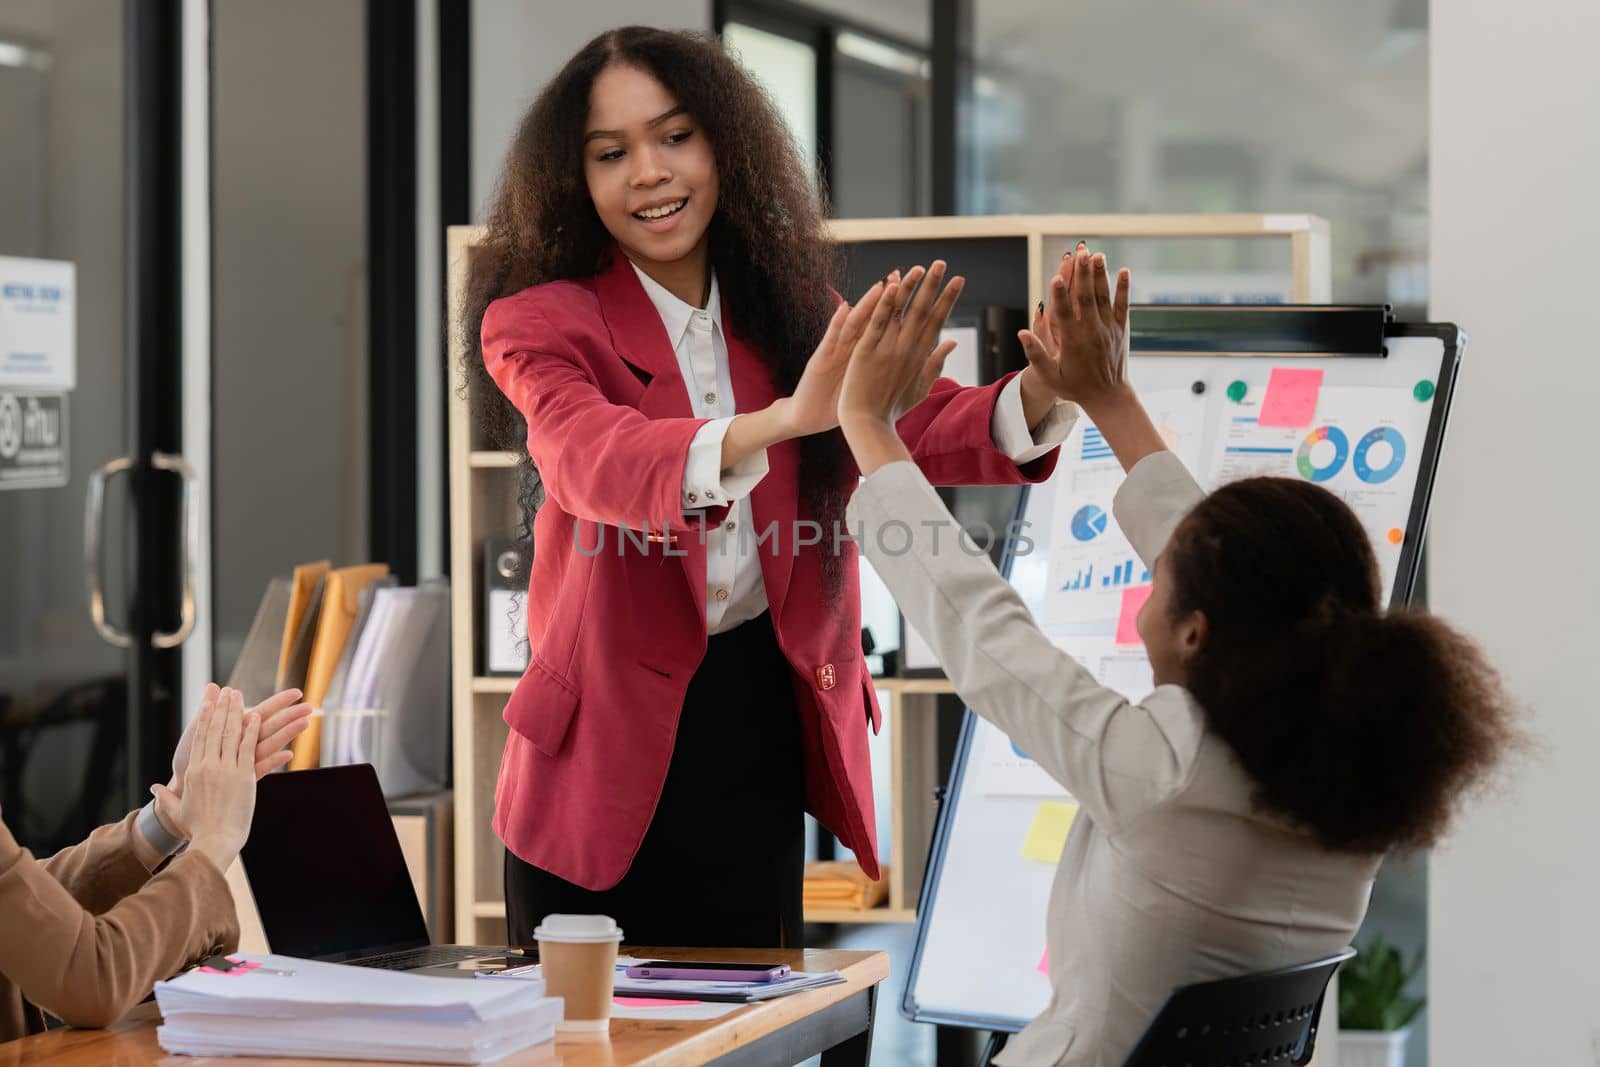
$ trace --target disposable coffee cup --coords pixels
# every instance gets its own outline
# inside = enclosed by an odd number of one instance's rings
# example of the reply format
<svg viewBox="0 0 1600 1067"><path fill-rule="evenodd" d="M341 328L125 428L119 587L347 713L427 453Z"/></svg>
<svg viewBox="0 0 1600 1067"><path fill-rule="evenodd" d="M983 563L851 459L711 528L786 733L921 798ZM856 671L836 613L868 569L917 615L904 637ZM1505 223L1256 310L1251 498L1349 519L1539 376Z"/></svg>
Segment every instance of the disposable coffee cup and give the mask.
<svg viewBox="0 0 1600 1067"><path fill-rule="evenodd" d="M551 914L533 931L539 947L541 971L549 996L560 997L564 1000L564 1018L556 1029L563 1038L574 1040L608 1040L616 961L623 933L609 916Z"/></svg>

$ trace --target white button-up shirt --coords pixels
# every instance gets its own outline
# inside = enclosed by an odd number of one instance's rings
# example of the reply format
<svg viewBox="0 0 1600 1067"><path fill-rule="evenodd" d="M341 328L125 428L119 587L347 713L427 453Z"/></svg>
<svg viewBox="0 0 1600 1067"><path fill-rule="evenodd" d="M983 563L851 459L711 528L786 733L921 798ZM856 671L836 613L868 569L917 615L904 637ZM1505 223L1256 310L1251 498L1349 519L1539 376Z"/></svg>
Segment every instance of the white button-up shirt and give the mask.
<svg viewBox="0 0 1600 1067"><path fill-rule="evenodd" d="M706 624L709 634L727 631L762 614L768 606L754 534L749 494L770 470L764 449L726 469L721 468L722 441L737 412L717 281L713 273L705 309L685 303L633 264L641 285L659 314L674 349L694 417L710 419L692 439L684 471L681 500L685 511L728 504L730 509L721 525L705 531L707 558ZM998 449L1019 465L1040 457L1063 441L1072 427L1074 412L1070 405L1060 401L1034 431L1029 431L1022 406L1020 381L1014 379L1002 390L992 418L991 432Z"/></svg>

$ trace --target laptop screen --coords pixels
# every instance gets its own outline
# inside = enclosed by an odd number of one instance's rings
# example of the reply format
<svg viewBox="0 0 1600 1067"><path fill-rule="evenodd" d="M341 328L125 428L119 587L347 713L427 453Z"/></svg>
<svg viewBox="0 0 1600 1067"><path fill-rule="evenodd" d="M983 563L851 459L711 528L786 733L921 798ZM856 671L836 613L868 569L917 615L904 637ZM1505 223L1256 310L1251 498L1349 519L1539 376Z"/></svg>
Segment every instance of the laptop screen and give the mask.
<svg viewBox="0 0 1600 1067"><path fill-rule="evenodd" d="M373 766L362 764L267 775L259 784L251 834L240 854L268 943L274 953L297 957L342 960L429 945L425 921Z"/></svg>

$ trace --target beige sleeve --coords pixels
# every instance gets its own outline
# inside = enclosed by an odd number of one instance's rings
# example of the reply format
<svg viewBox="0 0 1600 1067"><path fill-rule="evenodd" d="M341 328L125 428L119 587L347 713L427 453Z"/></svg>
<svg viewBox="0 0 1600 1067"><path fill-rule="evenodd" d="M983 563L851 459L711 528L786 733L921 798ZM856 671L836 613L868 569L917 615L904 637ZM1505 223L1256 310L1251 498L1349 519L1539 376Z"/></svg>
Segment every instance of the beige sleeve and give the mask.
<svg viewBox="0 0 1600 1067"><path fill-rule="evenodd" d="M956 690L973 710L999 727L1107 829L1133 818L1185 786L1192 772L1204 730L1201 711L1185 690L1164 685L1138 704L1099 683L1088 670L1049 640L1013 588L961 530L915 465L902 461L879 469L859 487L848 509L851 529L861 531L862 549L889 588L910 624L929 641Z"/></svg>
<svg viewBox="0 0 1600 1067"><path fill-rule="evenodd" d="M155 877L148 877L122 835L133 832L128 823L102 828L83 843L45 863L35 860L0 823L0 971L31 1003L73 1025L99 1027L116 1021L149 993L155 984L203 957L237 946L238 925L230 892L222 874L201 854L180 855ZM103 903L133 876L123 865L130 865L148 879L97 914L90 905ZM57 869L89 899L83 900L56 876Z"/></svg>
<svg viewBox="0 0 1600 1067"><path fill-rule="evenodd" d="M1147 456L1135 465L1119 488L1113 503L1113 512L1124 534L1147 567L1152 567L1181 521L1206 495L1178 457L1170 451L1159 451Z"/></svg>

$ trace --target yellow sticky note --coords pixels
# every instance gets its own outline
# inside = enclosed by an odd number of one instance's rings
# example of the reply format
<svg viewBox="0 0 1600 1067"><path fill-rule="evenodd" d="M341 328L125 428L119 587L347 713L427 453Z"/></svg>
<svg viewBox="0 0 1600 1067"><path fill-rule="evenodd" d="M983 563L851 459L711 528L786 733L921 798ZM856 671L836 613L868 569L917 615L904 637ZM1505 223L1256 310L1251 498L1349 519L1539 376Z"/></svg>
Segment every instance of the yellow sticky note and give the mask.
<svg viewBox="0 0 1600 1067"><path fill-rule="evenodd" d="M1054 801L1045 801L1039 806L1022 849L1023 858L1051 864L1057 863L1063 851L1071 826L1078 811L1078 805L1074 803Z"/></svg>

